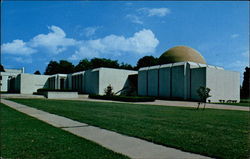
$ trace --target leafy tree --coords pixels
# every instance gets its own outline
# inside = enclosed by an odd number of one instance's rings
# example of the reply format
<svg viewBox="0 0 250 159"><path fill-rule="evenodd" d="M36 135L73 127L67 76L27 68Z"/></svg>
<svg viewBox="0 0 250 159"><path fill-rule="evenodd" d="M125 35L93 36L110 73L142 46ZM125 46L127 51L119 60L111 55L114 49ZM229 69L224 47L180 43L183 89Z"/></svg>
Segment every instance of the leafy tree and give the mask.
<svg viewBox="0 0 250 159"><path fill-rule="evenodd" d="M210 93L209 95L211 89L206 87L200 86L197 90L197 94L199 95L201 102L198 103L198 107L197 108L198 110L200 105L203 101L204 105L203 110L205 109L205 105L206 105L207 98L211 97Z"/></svg>
<svg viewBox="0 0 250 159"><path fill-rule="evenodd" d="M107 88L104 89L105 95L109 96L113 96L114 95L113 88L110 83L107 87Z"/></svg>
<svg viewBox="0 0 250 159"><path fill-rule="evenodd" d="M248 67L245 68L245 69L243 81L241 89L241 98L250 98L250 68Z"/></svg>
<svg viewBox="0 0 250 159"><path fill-rule="evenodd" d="M47 75L51 75L55 74L59 72L59 67L60 67L58 62L56 61L50 61L50 62L47 66L44 74Z"/></svg>
<svg viewBox="0 0 250 159"><path fill-rule="evenodd" d="M57 61L50 61L50 62L46 68L46 70L44 74L49 75L58 74L56 73L61 73L66 74L75 72L74 71L74 65L72 63L65 60L60 60L59 64Z"/></svg>
<svg viewBox="0 0 250 159"><path fill-rule="evenodd" d="M154 65L158 65L158 58L151 56L145 56L143 57L138 60L136 68L138 69L142 67L153 66Z"/></svg>
<svg viewBox="0 0 250 159"><path fill-rule="evenodd" d="M59 65L59 72L57 73L67 74L75 72L74 71L74 65L72 63L65 60L60 60Z"/></svg>
<svg viewBox="0 0 250 159"><path fill-rule="evenodd" d="M38 70L34 72L34 74L39 75L41 75L40 71Z"/></svg>
<svg viewBox="0 0 250 159"><path fill-rule="evenodd" d="M113 60L104 58L94 58L90 61L93 69L94 68L105 67L112 68L119 68L119 64L117 60Z"/></svg>
<svg viewBox="0 0 250 159"><path fill-rule="evenodd" d="M76 72L87 70L92 68L92 66L91 62L87 59L85 59L81 60L78 64L77 66L76 64L75 71Z"/></svg>
<svg viewBox="0 0 250 159"><path fill-rule="evenodd" d="M0 72L5 72L3 65L0 65Z"/></svg>
<svg viewBox="0 0 250 159"><path fill-rule="evenodd" d="M122 62L120 66L119 67L119 68L124 69L130 70L134 70L136 68L133 68L130 64L124 63Z"/></svg>

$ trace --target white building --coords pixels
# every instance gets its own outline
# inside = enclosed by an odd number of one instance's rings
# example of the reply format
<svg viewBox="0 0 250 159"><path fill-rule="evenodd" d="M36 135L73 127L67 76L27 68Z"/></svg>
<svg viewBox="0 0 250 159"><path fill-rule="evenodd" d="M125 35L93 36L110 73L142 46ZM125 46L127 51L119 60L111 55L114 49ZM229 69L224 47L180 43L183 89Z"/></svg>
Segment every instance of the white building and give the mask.
<svg viewBox="0 0 250 159"><path fill-rule="evenodd" d="M141 68L138 73L138 95L145 96L154 96L169 99L194 100L198 100L200 99L197 93L197 89L202 86L207 87L211 89L211 97L207 99L213 102L217 102L220 100L233 100L240 101L240 76L239 72L228 71L223 69L224 68L208 65L207 65L203 57L195 50L188 47L183 46L179 46L170 49L160 56L160 61L167 64Z"/></svg>
<svg viewBox="0 0 250 159"><path fill-rule="evenodd" d="M134 71L121 69L105 68L98 68L90 70L78 72L71 74L39 75L29 74L24 74L24 72L13 72L13 76L7 72L1 72L2 80L1 79L2 84L1 91L13 91L24 94L31 94L35 92L40 88L59 89L67 89L74 90L80 93L89 94L104 94L104 90L108 85L112 86L116 94L124 94L135 91L133 94L137 94L141 96L152 96L169 99L194 100L199 100L197 89L201 86L207 87L211 89L211 97L207 99L213 102L217 102L220 100L229 100L240 101L240 76L239 72L227 71L222 68L206 64L205 60L200 53L193 49L185 46L178 46L168 50L159 58L162 65L140 68L139 71Z"/></svg>
<svg viewBox="0 0 250 159"><path fill-rule="evenodd" d="M0 92L6 92L11 91L10 79L11 79L17 76L18 74L23 73L24 73L24 68L20 69L5 69L4 68L5 72L0 72Z"/></svg>

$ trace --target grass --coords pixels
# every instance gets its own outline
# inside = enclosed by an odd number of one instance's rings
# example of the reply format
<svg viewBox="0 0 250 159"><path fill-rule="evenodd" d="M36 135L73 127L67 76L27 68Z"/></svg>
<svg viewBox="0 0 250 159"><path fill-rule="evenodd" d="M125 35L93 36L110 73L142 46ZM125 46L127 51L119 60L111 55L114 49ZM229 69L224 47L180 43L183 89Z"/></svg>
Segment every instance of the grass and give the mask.
<svg viewBox="0 0 250 159"><path fill-rule="evenodd" d="M38 120L16 111L0 103L1 123L0 135L1 139L0 153L1 151L0 157L6 158L27 159L92 159L97 159L101 158L110 159L127 159L127 157L121 155L113 152L85 139L78 137L60 129L51 126Z"/></svg>
<svg viewBox="0 0 250 159"><path fill-rule="evenodd" d="M248 158L248 154L250 153L249 142L249 112L224 110L208 109L204 111L191 108L171 107L121 103L94 102L74 101L67 101L36 99L13 99L14 101L56 114L63 116L86 123L128 135L133 136L164 145L177 148L186 151L193 152L217 158L240 159Z"/></svg>

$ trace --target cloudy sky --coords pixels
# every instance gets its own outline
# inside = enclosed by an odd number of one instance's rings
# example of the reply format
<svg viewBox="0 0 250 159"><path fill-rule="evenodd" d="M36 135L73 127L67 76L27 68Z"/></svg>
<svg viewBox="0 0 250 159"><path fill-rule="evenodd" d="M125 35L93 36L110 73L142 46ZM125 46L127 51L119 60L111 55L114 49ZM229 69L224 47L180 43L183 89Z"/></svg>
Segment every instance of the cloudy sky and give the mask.
<svg viewBox="0 0 250 159"><path fill-rule="evenodd" d="M88 58L99 57L108 58L135 65L138 59L146 55L152 55L158 57L165 51L170 48L177 45L187 45L199 51L205 58L208 64L219 66L232 70L243 72L244 67L249 65L249 2L169 2L165 1L155 2L151 1L141 2L101 2L73 1L33 2L28 1L24 2L2 2L2 23L1 62L5 68L16 68L25 67L26 72L32 73L38 70L43 73L47 65L50 60L59 60L64 59L76 64L83 58Z"/></svg>

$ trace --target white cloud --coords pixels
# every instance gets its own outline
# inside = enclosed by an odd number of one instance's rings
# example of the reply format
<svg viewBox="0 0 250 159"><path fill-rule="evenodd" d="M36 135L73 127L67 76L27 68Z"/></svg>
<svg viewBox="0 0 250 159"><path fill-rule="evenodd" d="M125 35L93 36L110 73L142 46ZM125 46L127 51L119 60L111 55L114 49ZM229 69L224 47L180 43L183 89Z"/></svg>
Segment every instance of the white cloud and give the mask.
<svg viewBox="0 0 250 159"><path fill-rule="evenodd" d="M148 16L150 17L155 16L162 17L166 16L166 15L171 13L171 10L168 8L142 8L138 9L139 12L143 12L144 13Z"/></svg>
<svg viewBox="0 0 250 159"><path fill-rule="evenodd" d="M232 34L230 37L234 39L235 38L239 37L239 34Z"/></svg>
<svg viewBox="0 0 250 159"><path fill-rule="evenodd" d="M37 52L41 52L45 49L47 54L57 54L67 50L70 46L74 54L68 58L72 60L77 60L83 58L90 57L88 58L94 57L111 55L114 56L119 56L125 53L129 53L138 54L142 55L155 52L155 48L159 45L159 41L151 30L147 29L143 29L135 33L130 37L126 37L112 34L105 37L92 40L78 40L71 38L67 38L65 32L60 28L56 26L49 27L49 34L41 34L37 35L27 42L25 42L22 40L14 40L10 43L2 44L1 51L14 55L28 55L24 58L19 56L13 58L15 61L24 63L31 63L32 61L28 59L30 55Z"/></svg>
<svg viewBox="0 0 250 159"><path fill-rule="evenodd" d="M66 35L64 31L60 28L56 26L52 26L47 28L51 31L47 34L40 34L34 37L29 43L32 47L44 48L48 50L50 53L57 54L66 50L68 48L66 47L72 46L76 44L76 42L75 40L70 38L66 38Z"/></svg>
<svg viewBox="0 0 250 159"><path fill-rule="evenodd" d="M143 24L143 22L138 16L130 14L126 15L126 17L127 18L132 22L138 24Z"/></svg>
<svg viewBox="0 0 250 159"><path fill-rule="evenodd" d="M1 48L1 52L4 53L16 55L29 55L34 53L38 51L28 46L27 45L23 40L20 40L16 39L18 40L14 40L10 43L8 43L2 44Z"/></svg>
<svg viewBox="0 0 250 159"><path fill-rule="evenodd" d="M79 47L79 49L68 59L75 60L80 59L86 57L95 57L100 55L101 54L112 54L127 53L129 52L138 54L142 54L153 53L158 45L159 43L158 39L157 39L152 31L147 29L144 29L138 32L137 32L131 37L125 38L127 37L122 36L112 35L106 36L106 37L94 40L82 41Z"/></svg>
<svg viewBox="0 0 250 159"><path fill-rule="evenodd" d="M93 36L96 32L98 28L99 30L99 27L88 27L84 29L84 35L87 37Z"/></svg>

